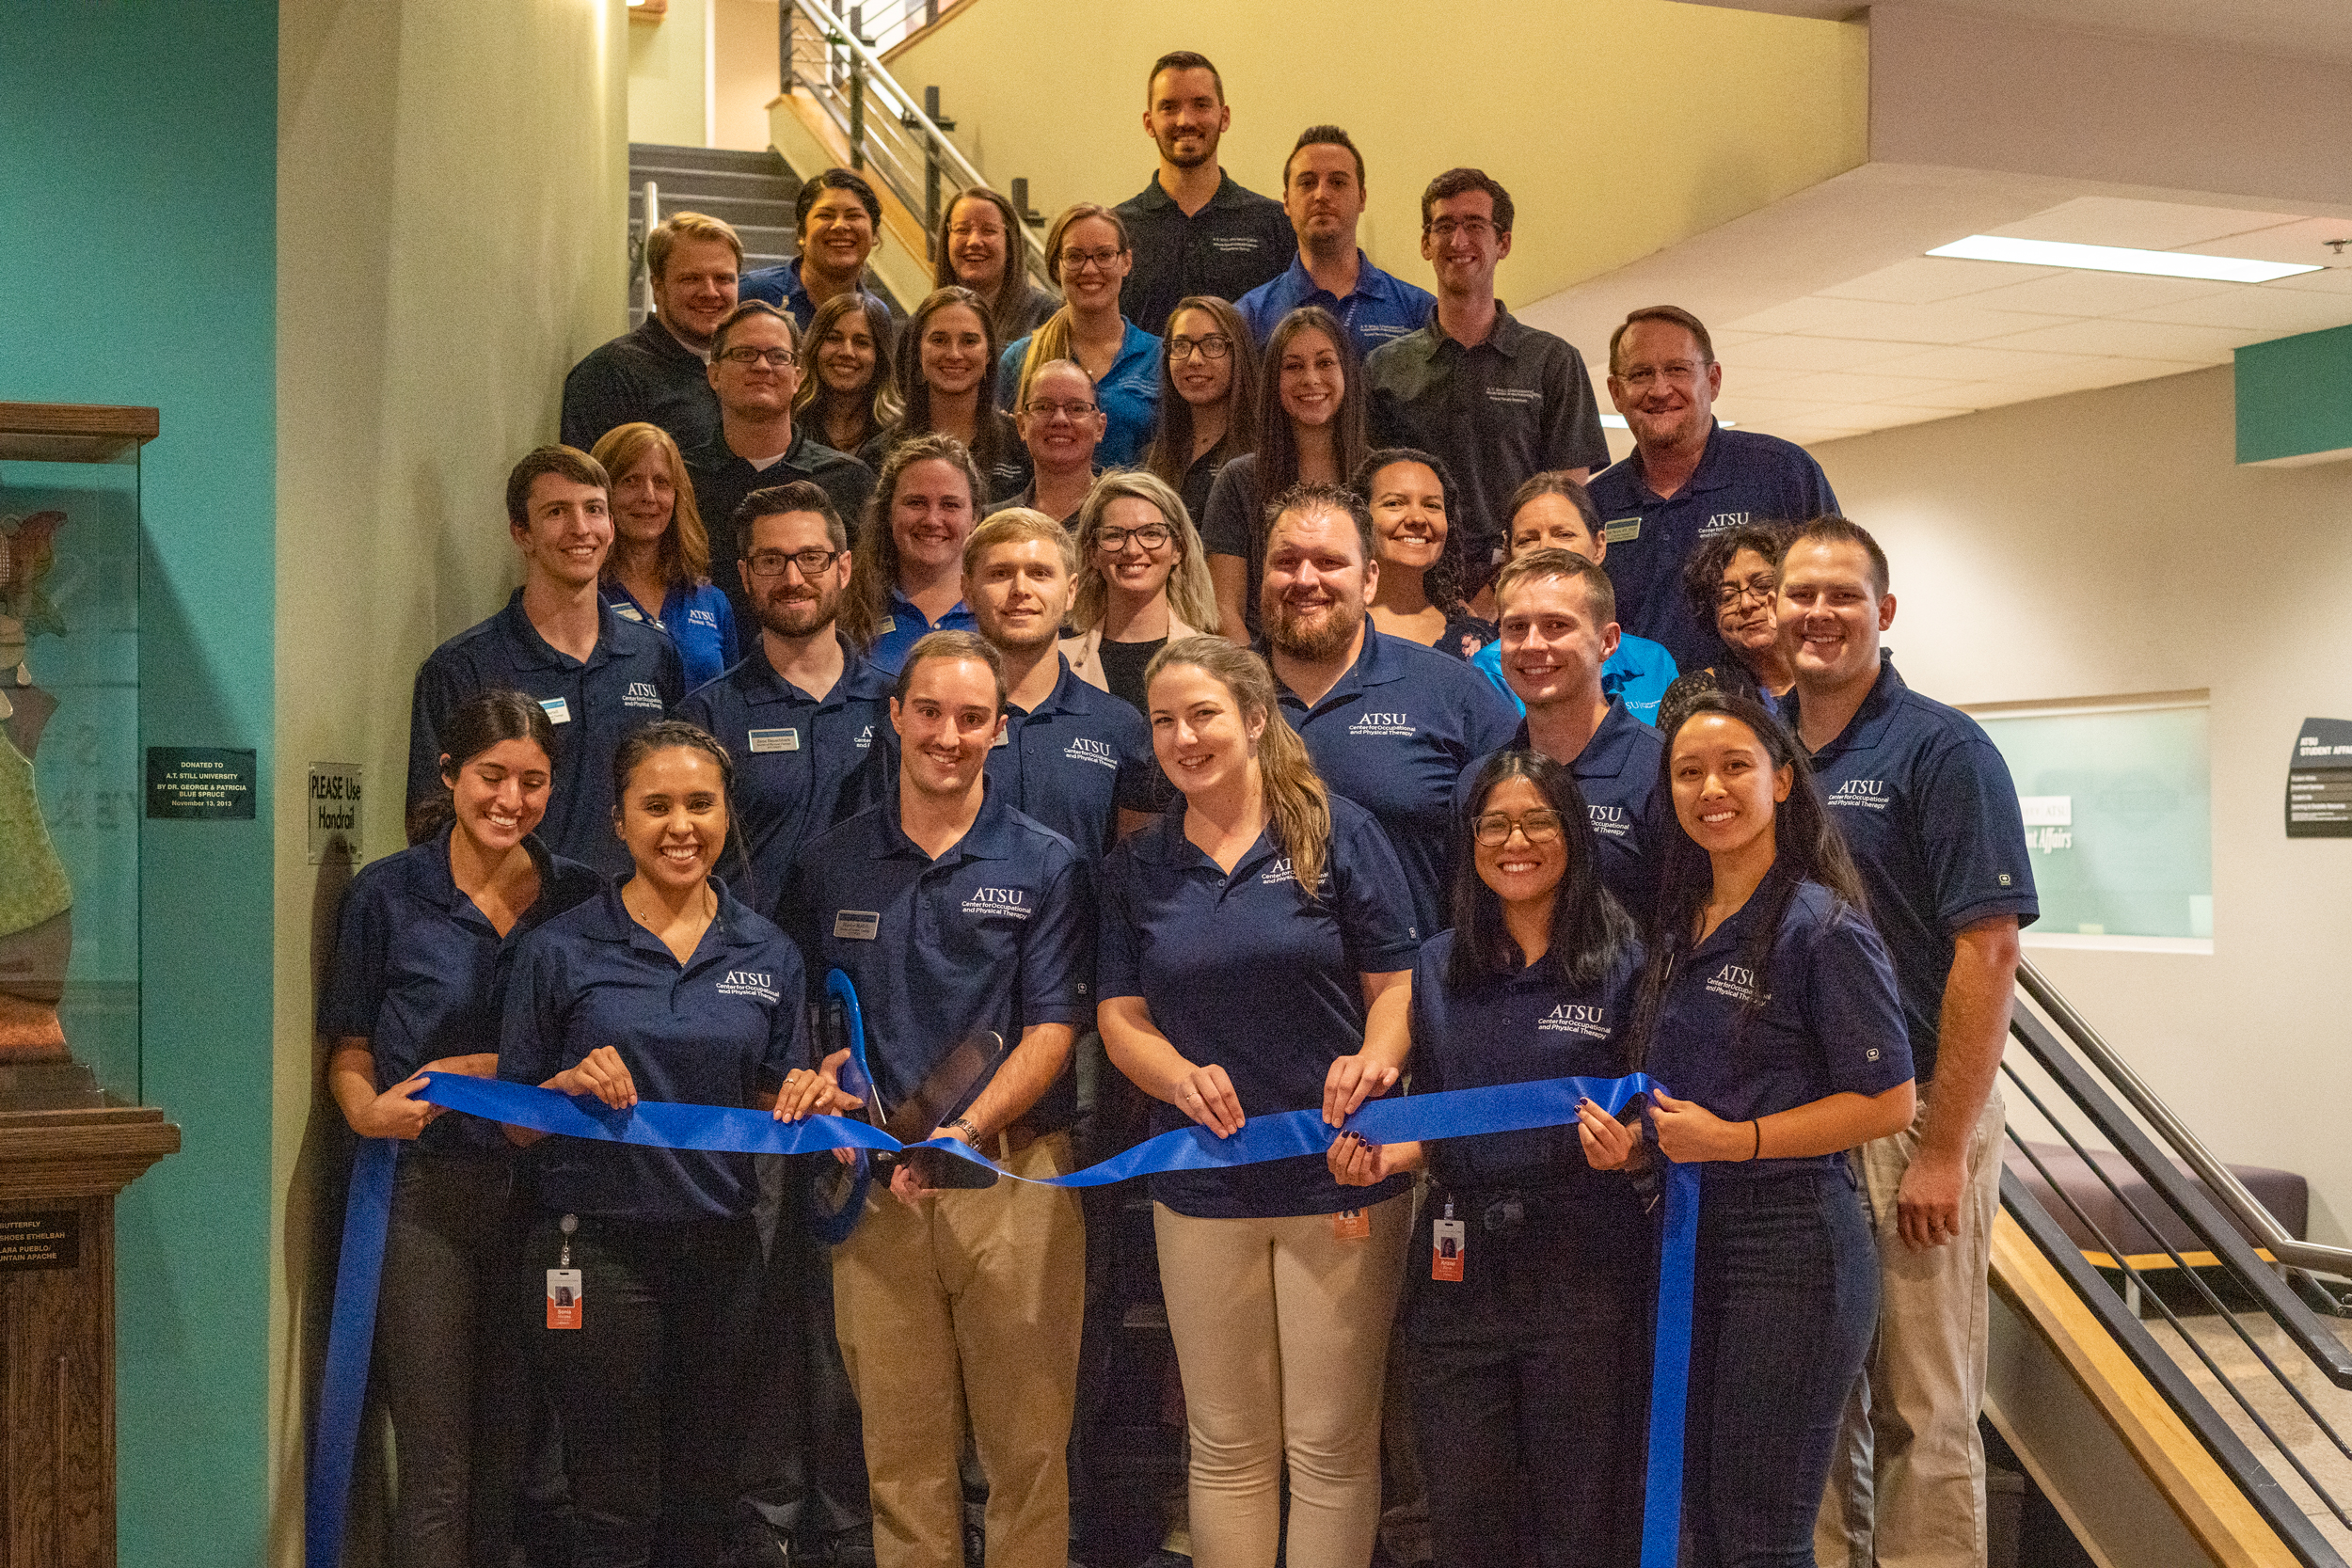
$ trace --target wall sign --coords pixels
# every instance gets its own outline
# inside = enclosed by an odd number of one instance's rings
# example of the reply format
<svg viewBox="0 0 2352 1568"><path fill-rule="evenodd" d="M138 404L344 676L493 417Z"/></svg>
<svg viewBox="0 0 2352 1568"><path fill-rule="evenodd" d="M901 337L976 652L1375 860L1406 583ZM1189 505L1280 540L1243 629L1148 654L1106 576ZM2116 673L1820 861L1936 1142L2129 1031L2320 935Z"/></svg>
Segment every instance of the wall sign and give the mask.
<svg viewBox="0 0 2352 1568"><path fill-rule="evenodd" d="M0 1272L73 1269L79 1264L79 1213L69 1211L50 1212L0 1212Z"/></svg>
<svg viewBox="0 0 2352 1568"><path fill-rule="evenodd" d="M2352 837L2352 721L2309 718L2303 722L2290 764L2285 808L2285 832L2288 837Z"/></svg>
<svg viewBox="0 0 2352 1568"><path fill-rule="evenodd" d="M312 864L322 863L330 854L356 863L359 857L361 789L361 766L356 763L312 762L308 771L309 862Z"/></svg>
<svg viewBox="0 0 2352 1568"><path fill-rule="evenodd" d="M193 820L251 820L255 819L256 752L252 750L191 747L148 747L147 752L147 816L151 819Z"/></svg>

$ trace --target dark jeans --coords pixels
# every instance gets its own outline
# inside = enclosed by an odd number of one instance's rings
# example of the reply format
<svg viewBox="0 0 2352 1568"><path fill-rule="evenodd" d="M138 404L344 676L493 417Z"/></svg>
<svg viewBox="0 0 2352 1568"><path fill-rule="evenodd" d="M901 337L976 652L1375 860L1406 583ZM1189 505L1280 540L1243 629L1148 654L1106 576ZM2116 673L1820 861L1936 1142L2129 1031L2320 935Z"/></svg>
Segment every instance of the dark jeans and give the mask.
<svg viewBox="0 0 2352 1568"><path fill-rule="evenodd" d="M1846 1399L1863 1367L1876 1322L1880 1286L1875 1248L1853 1180L1842 1163L1837 1167L1756 1177L1709 1165L1703 1169L1685 1470L1685 1562L1692 1568L1814 1568L1813 1528Z"/></svg>
<svg viewBox="0 0 2352 1568"><path fill-rule="evenodd" d="M557 1407L576 1521L574 1568L642 1568L654 1563L707 1568L720 1560L737 1513L744 1389L752 1357L771 1353L748 1336L758 1296L760 1255L753 1219L638 1224L582 1215L571 1242L571 1265L582 1272L582 1327L575 1331L546 1328L546 1270L557 1264L562 1240L556 1213L536 1215L523 1251L532 1354Z"/></svg>
<svg viewBox="0 0 2352 1568"><path fill-rule="evenodd" d="M373 1367L393 1426L398 1479L391 1548L394 1568L465 1568L506 1563L524 1396L510 1319L499 1307L514 1245L508 1205L512 1162L496 1154L466 1156L423 1151L405 1148L396 1169L373 1342Z"/></svg>
<svg viewBox="0 0 2352 1568"><path fill-rule="evenodd" d="M1444 1213L1446 1194L1431 1189L1407 1262L1411 1387L1437 1563L1445 1568L1631 1568L1639 1556L1653 1246L1638 1208L1592 1212L1589 1200L1564 1194L1455 1193L1455 1215L1467 1225L1464 1279L1456 1282L1430 1278L1432 1226ZM1515 1224L1496 1204L1516 1197L1523 1216Z"/></svg>

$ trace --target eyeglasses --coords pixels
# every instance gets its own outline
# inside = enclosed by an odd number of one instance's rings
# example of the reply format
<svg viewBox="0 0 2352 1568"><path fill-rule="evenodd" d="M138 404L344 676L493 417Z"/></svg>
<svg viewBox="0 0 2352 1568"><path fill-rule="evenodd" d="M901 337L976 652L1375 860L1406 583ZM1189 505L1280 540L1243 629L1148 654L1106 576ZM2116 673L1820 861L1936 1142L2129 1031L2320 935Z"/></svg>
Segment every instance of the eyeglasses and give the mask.
<svg viewBox="0 0 2352 1568"><path fill-rule="evenodd" d="M1198 339L1173 335L1166 341L1170 361L1182 361L1197 355L1206 359L1216 360L1226 358L1232 350L1232 340L1224 334L1210 334Z"/></svg>
<svg viewBox="0 0 2352 1568"><path fill-rule="evenodd" d="M746 560L752 577L771 578L783 576L788 566L798 566L803 578L811 580L830 568L845 551L811 547L799 551L763 550L755 553Z"/></svg>
<svg viewBox="0 0 2352 1568"><path fill-rule="evenodd" d="M1076 272L1089 269L1107 270L1123 251L1116 247L1106 247L1089 251L1064 249L1058 253L1059 267L1065 272Z"/></svg>
<svg viewBox="0 0 2352 1568"><path fill-rule="evenodd" d="M1045 401L1038 401L1025 404L1025 411L1034 418L1048 421L1058 414L1074 422L1085 419L1098 411L1094 403L1072 403L1060 404Z"/></svg>
<svg viewBox="0 0 2352 1568"><path fill-rule="evenodd" d="M1719 608L1729 608L1745 599L1752 598L1761 601L1771 601L1776 591L1776 580L1771 574L1757 574L1741 582L1724 582L1718 586L1717 601Z"/></svg>
<svg viewBox="0 0 2352 1568"><path fill-rule="evenodd" d="M1454 219L1451 218L1439 218L1429 224L1429 233L1439 241L1449 240L1460 233L1475 240L1493 234L1495 230L1492 222L1482 218Z"/></svg>
<svg viewBox="0 0 2352 1568"><path fill-rule="evenodd" d="M1505 845L1516 829L1531 845L1555 842L1561 837L1562 824L1558 814L1547 809L1536 809L1516 817L1499 812L1481 816L1474 821L1473 832L1476 842L1483 847L1497 847Z"/></svg>
<svg viewBox="0 0 2352 1568"><path fill-rule="evenodd" d="M1616 378L1626 386L1636 390L1646 390L1657 383L1661 376L1670 385L1686 388L1693 385L1701 372L1700 364L1688 361L1675 361L1660 367L1639 366L1630 369Z"/></svg>
<svg viewBox="0 0 2352 1568"><path fill-rule="evenodd" d="M771 368L781 369L795 365L797 358L795 352L788 348L773 348L764 349L747 346L727 349L719 356L724 361L747 368L761 362Z"/></svg>
<svg viewBox="0 0 2352 1568"><path fill-rule="evenodd" d="M1005 231L1001 225L993 222L981 222L962 221L950 226L948 232L952 239L964 240L979 237L1002 237Z"/></svg>
<svg viewBox="0 0 2352 1568"><path fill-rule="evenodd" d="M1131 539L1148 552L1166 547L1173 538L1172 531L1163 523L1131 528L1104 528L1097 534L1097 545L1106 553L1116 553L1123 549Z"/></svg>

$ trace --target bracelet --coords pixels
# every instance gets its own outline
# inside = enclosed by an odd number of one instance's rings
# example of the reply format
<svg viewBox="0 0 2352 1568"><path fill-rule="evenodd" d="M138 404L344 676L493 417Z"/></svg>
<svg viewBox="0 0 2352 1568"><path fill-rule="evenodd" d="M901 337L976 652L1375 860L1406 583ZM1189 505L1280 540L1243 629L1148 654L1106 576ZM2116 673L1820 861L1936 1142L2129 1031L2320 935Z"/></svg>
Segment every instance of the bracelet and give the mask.
<svg viewBox="0 0 2352 1568"><path fill-rule="evenodd" d="M1753 1118L1751 1124L1754 1133L1754 1142L1749 1161L1752 1162L1760 1157L1760 1118Z"/></svg>

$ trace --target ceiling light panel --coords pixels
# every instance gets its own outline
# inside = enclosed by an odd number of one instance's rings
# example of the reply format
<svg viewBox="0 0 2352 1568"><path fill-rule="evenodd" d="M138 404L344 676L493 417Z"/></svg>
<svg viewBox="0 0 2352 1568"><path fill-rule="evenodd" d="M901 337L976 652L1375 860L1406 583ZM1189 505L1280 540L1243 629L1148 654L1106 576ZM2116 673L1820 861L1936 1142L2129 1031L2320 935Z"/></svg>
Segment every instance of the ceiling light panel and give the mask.
<svg viewBox="0 0 2352 1568"><path fill-rule="evenodd" d="M2322 269L2316 264L2302 264L2170 251L2158 251L1979 234L1928 251L1929 256L2236 283L2260 283Z"/></svg>

